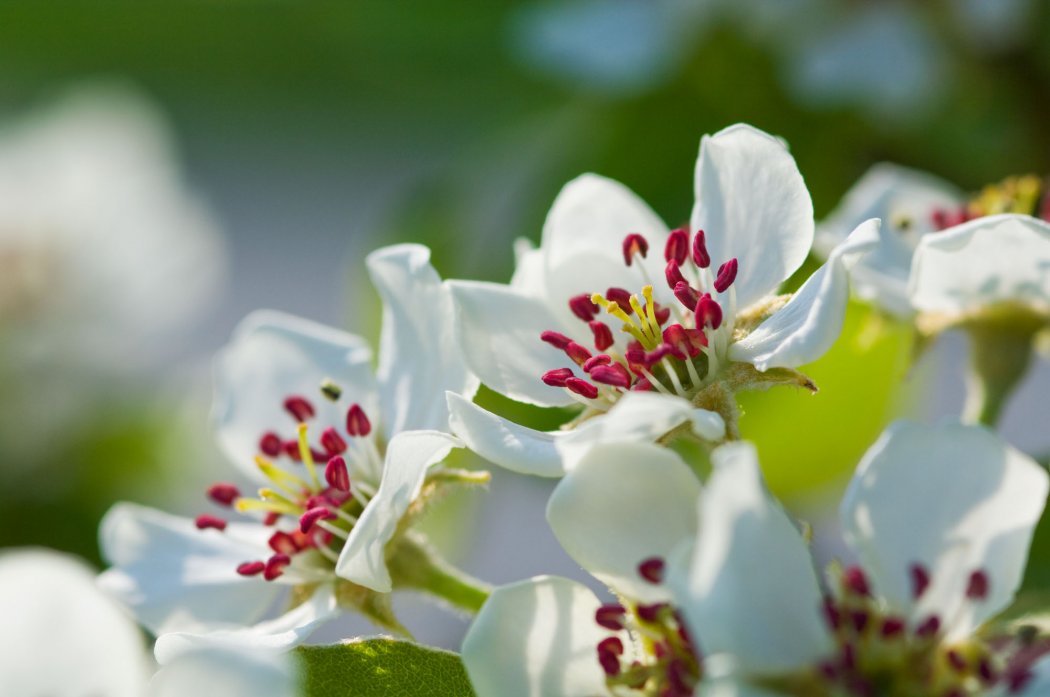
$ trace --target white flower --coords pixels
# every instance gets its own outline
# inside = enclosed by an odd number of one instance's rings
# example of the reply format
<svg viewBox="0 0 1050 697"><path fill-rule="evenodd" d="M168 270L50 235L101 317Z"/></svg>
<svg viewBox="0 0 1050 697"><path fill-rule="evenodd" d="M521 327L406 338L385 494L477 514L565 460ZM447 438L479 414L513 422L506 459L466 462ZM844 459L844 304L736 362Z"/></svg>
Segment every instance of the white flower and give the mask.
<svg viewBox="0 0 1050 697"><path fill-rule="evenodd" d="M398 245L373 252L366 261L385 306L378 372L373 374L371 350L360 337L278 313L260 312L247 317L217 360L214 416L219 442L236 466L264 486L256 499L223 482L208 490L212 501L258 517L259 522L239 523L205 514L192 521L126 504L116 506L102 521L102 549L113 567L102 576L103 585L131 607L142 623L160 637L155 651L162 662L193 644L250 644L275 647L294 645L337 611L340 604L359 608L378 622L400 631L382 594L391 591L394 583L387 565L388 544L397 537L401 546L416 544L399 534L435 466L461 443L447 432L446 390L471 397L478 384L461 363L450 330L452 303L429 261L429 249L415 245ZM291 609L276 619L261 619L288 587L293 588Z"/></svg>
<svg viewBox="0 0 1050 697"><path fill-rule="evenodd" d="M150 680L153 668L138 628L118 605L96 587L94 573L77 559L48 550L11 550L0 553L0 614L4 619L0 632L3 668L0 672L0 695L75 697L98 694L107 697L183 697L190 694L249 694L265 697L291 697L296 694L294 674L290 659L278 654L226 651L192 652L163 668Z"/></svg>
<svg viewBox="0 0 1050 697"><path fill-rule="evenodd" d="M643 683L648 693L684 697L691 694L700 670L697 654L673 607L667 604L671 594L661 582L670 559L682 542L696 537L696 507L700 492L700 481L674 452L646 443L595 445L559 483L550 500L546 517L566 552L618 595L619 603L603 604L586 586L563 578L540 577L496 589L477 616L462 645L463 659L478 697L568 697L582 695L639 694L626 686Z"/></svg>
<svg viewBox="0 0 1050 697"><path fill-rule="evenodd" d="M672 579L678 603L704 650L729 682L725 694L803 694L815 696L862 693L876 683L893 694L992 694L992 689L1031 687L1036 671L1050 678L1050 666L1016 636L981 628L1011 603L1022 578L1033 530L1045 507L1049 477L1039 465L981 428L949 424L932 428L898 422L866 453L844 498L840 514L847 541L860 564L830 569L827 595L819 587L805 544L789 518L764 489L753 446L744 443L727 445L715 452L715 470L702 495L698 534L687 573Z"/></svg>
<svg viewBox="0 0 1050 697"><path fill-rule="evenodd" d="M670 231L648 207L620 183L586 174L564 187L547 216L539 249L519 249L518 268L510 284L450 281L457 307L460 341L468 364L488 387L515 400L542 406L585 405L577 423L597 421L629 392L654 391L681 398L722 416L725 425L708 414L683 412L673 399L648 411L661 427L670 419L700 423L699 435L711 441L736 434L734 392L786 383L814 388L809 380L792 369L821 357L840 332L848 291L847 269L875 242L878 221L864 222L790 300L770 295L806 260L813 237L812 203L800 173L782 141L746 125L737 125L703 139L696 168L696 201L689 229ZM454 400L452 408L455 433L496 463L524 472L559 474L563 468L550 444L552 435L508 425L498 426L507 434L495 439L491 429L501 421L465 401ZM650 439L664 433L640 426Z"/></svg>

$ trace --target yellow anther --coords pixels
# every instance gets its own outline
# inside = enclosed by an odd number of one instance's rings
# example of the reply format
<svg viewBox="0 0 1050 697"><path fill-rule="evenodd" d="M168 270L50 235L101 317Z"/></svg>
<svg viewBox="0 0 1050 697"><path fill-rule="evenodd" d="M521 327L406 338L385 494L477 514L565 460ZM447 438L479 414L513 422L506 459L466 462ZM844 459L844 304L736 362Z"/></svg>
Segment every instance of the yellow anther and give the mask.
<svg viewBox="0 0 1050 697"><path fill-rule="evenodd" d="M643 295L646 302L645 309L650 331L657 342L662 338L662 332L658 321L655 314L655 304L653 296L653 289L652 285L647 285L643 287Z"/></svg>
<svg viewBox="0 0 1050 697"><path fill-rule="evenodd" d="M302 479L276 466L261 456L256 456L255 460L257 466L264 475L277 486L293 496L297 496L305 489L310 489L309 485Z"/></svg>
<svg viewBox="0 0 1050 697"><path fill-rule="evenodd" d="M301 509L277 502L245 498L239 498L235 503L235 507L237 511L243 513L253 511L262 511L280 513L295 516L301 515Z"/></svg>
<svg viewBox="0 0 1050 697"><path fill-rule="evenodd" d="M264 500L281 504L289 507L295 510L299 510L301 507L296 504L295 502L272 489L266 488L259 488L258 493L259 497Z"/></svg>
<svg viewBox="0 0 1050 697"><path fill-rule="evenodd" d="M646 329L648 323L645 319L645 313L636 295L631 295L629 301L634 311L643 324L639 324L634 317L628 315L618 303L607 299L596 293L591 298L596 305L604 305L606 312L612 316L620 320L623 324L621 331L629 334L641 343L648 349L653 349L659 342Z"/></svg>
<svg viewBox="0 0 1050 697"><path fill-rule="evenodd" d="M322 489L316 470L315 463L313 459L312 452L307 439L307 425L304 423L300 423L297 430L298 436L298 444L300 456L308 471L314 487L318 490Z"/></svg>

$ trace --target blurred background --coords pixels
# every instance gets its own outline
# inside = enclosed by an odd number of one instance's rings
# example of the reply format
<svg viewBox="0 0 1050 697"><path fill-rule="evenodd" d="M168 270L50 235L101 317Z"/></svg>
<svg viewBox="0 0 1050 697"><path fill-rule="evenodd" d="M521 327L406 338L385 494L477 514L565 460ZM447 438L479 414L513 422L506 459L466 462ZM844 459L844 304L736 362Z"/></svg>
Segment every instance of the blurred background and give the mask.
<svg viewBox="0 0 1050 697"><path fill-rule="evenodd" d="M209 360L245 313L267 306L377 337L379 305L364 273L363 256L376 246L405 240L429 244L441 275L506 281L512 269L511 242L521 235L537 241L544 215L561 185L584 170L623 180L673 226L686 221L692 202L692 172L700 136L743 120L787 139L822 217L870 164L888 160L934 173L969 191L1016 173L1050 174L1050 2L1023 0L562 0L555 2L188 2L168 3L7 0L0 13L0 546L45 545L80 554L98 565L97 520L116 499L128 499L187 514L203 510L203 486L235 475L211 442ZM910 332L855 305L839 344L809 372L823 390L815 397L789 390L746 397L743 434L758 441L771 487L800 515L816 523L834 550L834 500L860 455L895 414L935 419L960 413L965 352L963 337L947 336L913 366ZM496 472L489 493L453 497L428 522L446 549L474 574L498 584L545 572L586 579L547 531L542 512L552 483ZM1002 430L1011 443L1045 460L1050 450L1050 369L1042 359L1008 407ZM408 597L397 600L419 640L455 649L466 626L460 619ZM483 393L481 401L538 426L556 424L561 415L513 407ZM1033 586L1050 583L1050 535L1041 535L1029 580ZM371 629L352 620L316 637L331 640ZM468 514L484 516L484 525L462 526Z"/></svg>

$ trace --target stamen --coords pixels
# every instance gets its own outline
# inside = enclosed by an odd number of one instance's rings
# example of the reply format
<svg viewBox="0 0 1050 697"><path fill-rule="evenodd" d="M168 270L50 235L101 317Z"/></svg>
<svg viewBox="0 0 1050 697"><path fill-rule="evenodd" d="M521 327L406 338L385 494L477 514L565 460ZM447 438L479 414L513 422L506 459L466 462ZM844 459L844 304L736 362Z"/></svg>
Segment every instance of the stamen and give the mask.
<svg viewBox="0 0 1050 697"><path fill-rule="evenodd" d="M679 266L684 263L688 255L689 249L689 231L685 228L678 228L671 231L665 245L664 256L668 262L673 261Z"/></svg>
<svg viewBox="0 0 1050 697"><path fill-rule="evenodd" d="M252 561L239 564L236 568L237 573L243 576L254 576L263 572L266 566L265 562L259 561Z"/></svg>
<svg viewBox="0 0 1050 697"><path fill-rule="evenodd" d="M696 307L699 300L699 295L697 291L692 288L689 284L684 281L676 284L673 288L674 295L689 311L693 311Z"/></svg>
<svg viewBox="0 0 1050 697"><path fill-rule="evenodd" d="M614 631L619 631L625 628L626 609L621 605L617 604L606 604L599 607L595 614L595 620L598 625L604 628Z"/></svg>
<svg viewBox="0 0 1050 697"><path fill-rule="evenodd" d="M297 476L278 467L269 462L260 456L256 456L255 461L257 466L264 475L276 486L280 488L293 497L297 497L302 489L309 489L309 485L303 480Z"/></svg>
<svg viewBox="0 0 1050 697"><path fill-rule="evenodd" d="M709 267L711 262L710 256L706 247L705 234L703 230L698 230L693 240L692 253L692 258L694 263L698 268L705 269Z"/></svg>
<svg viewBox="0 0 1050 697"><path fill-rule="evenodd" d="M722 310L719 304L711 298L710 294L705 293L699 299L695 309L696 323L698 327L708 326L716 330L721 325L722 319Z"/></svg>
<svg viewBox="0 0 1050 697"><path fill-rule="evenodd" d="M284 570L291 562L290 556L283 554L275 554L266 562L263 574L264 579L268 581L274 580L282 575Z"/></svg>
<svg viewBox="0 0 1050 697"><path fill-rule="evenodd" d="M321 383L320 390L326 398L333 402L337 402L342 394L342 388L332 380L329 378L324 378Z"/></svg>
<svg viewBox="0 0 1050 697"><path fill-rule="evenodd" d="M573 341L571 341L565 349L565 352L571 360L581 366L589 359L592 357L591 352L583 346Z"/></svg>
<svg viewBox="0 0 1050 697"><path fill-rule="evenodd" d="M719 267L714 284L715 291L721 293L731 286L737 276L738 264L737 258L733 258L724 263Z"/></svg>
<svg viewBox="0 0 1050 697"><path fill-rule="evenodd" d="M268 539L268 544L275 553L280 553L290 555L294 554L300 551L300 547L293 537L289 533L282 531L277 531Z"/></svg>
<svg viewBox="0 0 1050 697"><path fill-rule="evenodd" d="M592 380L598 383L626 389L631 385L631 378L628 372L622 365L616 363L609 365L600 365L593 368L589 373Z"/></svg>
<svg viewBox="0 0 1050 697"><path fill-rule="evenodd" d="M589 399L595 399L598 395L598 389L593 385L579 378L573 377L566 380L565 387L574 393Z"/></svg>
<svg viewBox="0 0 1050 697"><path fill-rule="evenodd" d="M595 367L603 365L608 365L612 362L612 358L606 354L598 354L587 360L582 366L583 372L590 373ZM571 369L566 377L572 377Z"/></svg>
<svg viewBox="0 0 1050 697"><path fill-rule="evenodd" d="M207 496L214 502L220 505L230 507L240 495L239 489L234 485L230 483L216 483L207 489Z"/></svg>
<svg viewBox="0 0 1050 697"><path fill-rule="evenodd" d="M901 635L905 628L905 623L903 619L896 617L887 617L882 623L880 633L883 638L890 639Z"/></svg>
<svg viewBox="0 0 1050 697"><path fill-rule="evenodd" d="M659 557L652 557L644 560L638 565L638 572L641 577L652 584L659 584L663 581L665 569L665 563L663 559Z"/></svg>
<svg viewBox="0 0 1050 697"><path fill-rule="evenodd" d="M320 441L322 445L330 456L339 455L347 451L347 443L333 427L328 427L322 433Z"/></svg>
<svg viewBox="0 0 1050 697"><path fill-rule="evenodd" d="M684 276L681 271L680 264L673 259L667 262L665 269L665 277L668 287L673 290L680 283L688 285Z"/></svg>
<svg viewBox="0 0 1050 697"><path fill-rule="evenodd" d="M669 607L667 603L657 603L653 604L641 604L637 606L636 613L639 619L644 622L650 623L654 623L658 621L662 613Z"/></svg>
<svg viewBox="0 0 1050 697"><path fill-rule="evenodd" d="M843 571L842 580L845 589L856 595L863 597L870 597L870 587L864 571L858 566L850 566Z"/></svg>
<svg viewBox="0 0 1050 697"><path fill-rule="evenodd" d="M367 416L359 404L354 404L348 409L346 420L346 429L350 436L357 437L367 437L371 431L371 424Z"/></svg>
<svg viewBox="0 0 1050 697"><path fill-rule="evenodd" d="M633 312L630 302L631 293L624 288L611 287L606 291L605 300L617 303L622 311L628 315ZM597 301L592 294L592 301L596 304L601 305L601 298L600 294Z"/></svg>
<svg viewBox="0 0 1050 697"><path fill-rule="evenodd" d="M333 488L343 492L349 492L351 487L348 469L344 458L340 456L334 456L328 462L325 471L325 478L327 483Z"/></svg>
<svg viewBox="0 0 1050 697"><path fill-rule="evenodd" d="M569 337L557 332L551 331L543 331L540 336L541 340L560 350L565 350L572 341Z"/></svg>
<svg viewBox="0 0 1050 697"><path fill-rule="evenodd" d="M290 396L284 402L284 407L287 412L300 423L304 422L311 418L315 415L315 410L311 403L303 397L299 396Z"/></svg>
<svg viewBox="0 0 1050 697"><path fill-rule="evenodd" d="M561 368L547 371L541 378L544 383L550 386L559 387L564 387L568 379L574 377L573 371L568 368ZM586 371L586 363L584 369Z"/></svg>
<svg viewBox="0 0 1050 697"><path fill-rule="evenodd" d="M924 593L930 583L930 576L925 567L920 564L916 563L909 566L909 572L912 584L912 594L913 600L918 600Z"/></svg>
<svg viewBox="0 0 1050 697"><path fill-rule="evenodd" d="M589 295L585 294L581 294L570 298L569 305L572 312L582 321L589 322L596 316L597 310Z"/></svg>
<svg viewBox="0 0 1050 697"><path fill-rule="evenodd" d="M235 504L235 509L239 512L244 513L252 511L265 511L269 513L284 514L294 516L300 515L300 508L273 501L265 501L249 498L239 498Z"/></svg>
<svg viewBox="0 0 1050 697"><path fill-rule="evenodd" d="M201 514L195 520L195 524L198 530L213 529L221 531L225 530L227 523L224 519L208 514Z"/></svg>
<svg viewBox="0 0 1050 697"><path fill-rule="evenodd" d="M304 423L300 423L297 429L299 450L301 459L306 466L312 482L315 488L320 488L320 483L317 474L313 454L307 439L308 426Z"/></svg>
<svg viewBox="0 0 1050 697"><path fill-rule="evenodd" d="M618 641L615 637L611 637L598 644L597 649L598 660L603 670L607 676L612 677L619 675L621 671L621 667L619 654L612 651L606 643L611 639Z"/></svg>
<svg viewBox="0 0 1050 697"><path fill-rule="evenodd" d="M649 246L647 240L641 235L637 233L630 233L625 238L622 245L624 261L627 266L631 266L635 255L639 255L643 258L646 258Z"/></svg>
<svg viewBox="0 0 1050 697"><path fill-rule="evenodd" d="M916 636L923 638L929 638L936 635L940 630L941 623L939 617L935 615L931 615L916 627L915 632Z"/></svg>
<svg viewBox="0 0 1050 697"><path fill-rule="evenodd" d="M277 457L283 452L283 442L277 434L273 432L267 432L260 438L259 448L261 452L270 457Z"/></svg>
<svg viewBox="0 0 1050 697"><path fill-rule="evenodd" d="M614 343L614 339L610 328L603 322L596 320L589 321L589 326L593 334L595 347L600 351L604 351L611 347Z"/></svg>
<svg viewBox="0 0 1050 697"><path fill-rule="evenodd" d="M306 511L300 518L300 531L305 534L309 533L311 529L318 520L332 520L337 518L336 514L327 508L322 506L317 506Z"/></svg>
<svg viewBox="0 0 1050 697"><path fill-rule="evenodd" d="M987 573L982 570L975 570L970 575L966 591L966 598L973 600L983 600L987 598L989 591L990 582Z"/></svg>

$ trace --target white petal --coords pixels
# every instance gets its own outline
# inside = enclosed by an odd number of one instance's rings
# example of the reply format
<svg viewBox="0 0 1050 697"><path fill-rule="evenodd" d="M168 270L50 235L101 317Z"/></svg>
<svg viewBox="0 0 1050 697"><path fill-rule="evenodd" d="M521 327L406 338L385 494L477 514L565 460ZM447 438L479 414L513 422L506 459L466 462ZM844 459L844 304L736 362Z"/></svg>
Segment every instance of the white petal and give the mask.
<svg viewBox="0 0 1050 697"><path fill-rule="evenodd" d="M455 340L452 299L430 262L430 250L420 245L404 244L379 249L369 254L366 263L373 282L383 301L383 325L380 346L378 377L381 394L384 433L389 437L404 430L434 429L447 431L448 425L445 391L452 391L471 398L478 387L478 380L468 372Z"/></svg>
<svg viewBox="0 0 1050 697"><path fill-rule="evenodd" d="M187 651L160 669L149 683L148 697L185 697L189 695L250 695L254 697L293 697L297 695L295 664L291 655L245 647L223 647Z"/></svg>
<svg viewBox="0 0 1050 697"><path fill-rule="evenodd" d="M849 269L857 259L877 245L879 232L879 220L869 220L856 229L831 255L826 263L811 275L786 305L766 320L748 335L730 347L731 360L753 363L761 371L774 367L796 367L814 361L822 356L836 341L841 331L849 294Z"/></svg>
<svg viewBox="0 0 1050 697"><path fill-rule="evenodd" d="M374 419L378 407L369 346L356 336L293 316L271 311L258 311L246 317L237 328L230 343L217 356L214 367L215 393L212 418L220 445L235 464L251 477L259 476L253 458L259 451L259 440L266 431L274 431L287 440L295 437L296 421L282 408L285 398L292 395L304 396L317 410L317 436L325 426L343 426L347 404L357 402ZM331 378L344 389L343 405L337 405L320 395L319 386L324 378Z"/></svg>
<svg viewBox="0 0 1050 697"><path fill-rule="evenodd" d="M518 238L514 244L515 270L509 283L510 287L537 298L542 298L546 296L546 286L544 277L543 260L542 252L527 238Z"/></svg>
<svg viewBox="0 0 1050 697"><path fill-rule="evenodd" d="M3 667L0 671L0 695L46 695L50 697L80 697L84 695L104 695L108 697L139 697L148 675L147 653L139 630L121 608L97 589L93 572L79 560L63 554L35 549L0 552L0 651Z"/></svg>
<svg viewBox="0 0 1050 697"><path fill-rule="evenodd" d="M687 582L675 590L692 630L707 654L728 653L745 672L777 672L811 665L831 650L830 640L820 619L821 595L807 547L787 515L765 490L753 445L741 442L720 446L712 455L714 470L701 497L699 533Z"/></svg>
<svg viewBox="0 0 1050 697"><path fill-rule="evenodd" d="M574 403L564 390L545 385L540 378L549 370L572 364L564 353L541 341L540 336L546 330L565 332L561 322L542 301L500 284L465 281L453 281L448 284L457 307L456 323L461 348L469 366L489 388L512 399L542 406L563 406Z"/></svg>
<svg viewBox="0 0 1050 697"><path fill-rule="evenodd" d="M1022 578L1033 530L1043 510L1048 490L1048 476L1041 467L982 428L952 424L929 427L900 421L889 428L864 457L842 503L841 516L847 538L871 576L877 592L893 605L918 620L937 613L948 636L958 639L1009 604ZM991 582L986 600L972 603L963 597L971 572L985 570ZM924 565L933 578L930 586L917 604L913 602L909 568L916 563Z"/></svg>
<svg viewBox="0 0 1050 697"><path fill-rule="evenodd" d="M772 136L749 126L739 124L702 139L695 180L696 200L691 219L692 230L704 229L713 266L738 257L739 271L735 284L738 301L742 307L753 303L775 289L801 265L809 253L814 233L812 201L794 160L783 143Z"/></svg>
<svg viewBox="0 0 1050 697"><path fill-rule="evenodd" d="M563 457L565 470L570 470L583 454L597 443L651 442L666 434L684 422L689 421L697 435L711 441L718 441L725 437L724 422L718 414L694 407L686 399L657 393L633 392L624 395L607 413L588 420L556 441L556 447Z"/></svg>
<svg viewBox="0 0 1050 697"><path fill-rule="evenodd" d="M403 515L419 493L429 467L443 460L453 448L462 446L455 437L437 431L409 431L396 434L387 447L382 480L377 491L352 529L337 561L336 572L340 577L379 592L391 592L392 584L385 562L385 547L395 533Z"/></svg>
<svg viewBox="0 0 1050 697"><path fill-rule="evenodd" d="M561 477L564 473L561 457L554 444L566 436L566 431L544 432L521 426L496 415L453 393L448 393L448 401L451 429L471 450L492 463L519 473L547 477Z"/></svg>
<svg viewBox="0 0 1050 697"><path fill-rule="evenodd" d="M239 648L254 650L258 652L280 652L298 645L322 624L334 617L339 612L331 584L323 584L315 589L309 599L276 618L247 627L231 629L224 629L200 633L190 632L173 632L159 635L154 648L155 657L160 664L166 664L191 651Z"/></svg>
<svg viewBox="0 0 1050 697"><path fill-rule="evenodd" d="M1044 311L1050 310L1050 224L1032 217L1017 215L1002 215L976 219L938 234L925 236L917 248L911 274L910 296L916 309L929 312L962 313L1000 302L1017 302L1031 305Z"/></svg>
<svg viewBox="0 0 1050 697"><path fill-rule="evenodd" d="M100 544L103 556L113 567L100 576L100 587L129 607L139 621L155 634L179 630L197 631L233 624L250 624L258 620L282 590L282 586L237 574L236 567L243 562L268 558L273 553L265 543L272 530L261 525L230 523L223 532L212 529L198 531L193 521L132 504L120 503L109 510L100 524Z"/></svg>
<svg viewBox="0 0 1050 697"><path fill-rule="evenodd" d="M596 646L611 633L597 625L594 618L600 603L590 590L576 582L556 577L540 577L495 589L479 613L462 643L462 658L478 697L587 697L608 694L604 673L597 659Z"/></svg>
<svg viewBox="0 0 1050 697"><path fill-rule="evenodd" d="M701 488L696 476L674 451L651 444L622 443L597 445L590 449L554 490L547 506L547 519L555 535L568 554L590 573L622 595L643 602L665 601L670 594L663 585L654 585L642 579L637 572L639 563L655 556L667 561L675 547L695 537L697 528L696 510Z"/></svg>

